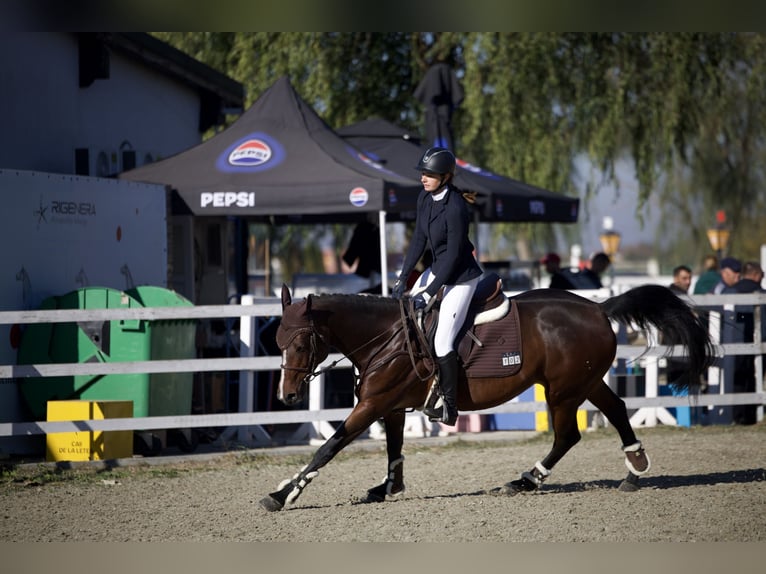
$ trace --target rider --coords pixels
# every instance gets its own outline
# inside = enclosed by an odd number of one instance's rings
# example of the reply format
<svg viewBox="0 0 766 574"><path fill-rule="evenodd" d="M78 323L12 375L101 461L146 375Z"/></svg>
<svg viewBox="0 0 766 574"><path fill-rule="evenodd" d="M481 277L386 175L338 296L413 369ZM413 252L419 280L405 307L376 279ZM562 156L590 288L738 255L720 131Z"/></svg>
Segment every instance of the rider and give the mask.
<svg viewBox="0 0 766 574"><path fill-rule="evenodd" d="M431 298L444 286L444 290L434 344L434 349L439 367L439 384L442 396L433 409L426 407L423 412L433 421L440 421L449 426L455 425L458 414L456 403L458 368L458 358L455 348L457 335L467 314L468 308L482 271L473 254L474 247L468 238L469 214L464 197L452 182L455 171L456 160L452 152L444 148L435 147L426 151L415 168L421 172L423 188L418 198L416 222L411 242L404 260L402 271L393 288L393 297L400 299L405 291L407 278L428 246L432 256L432 265L423 274L418 283L426 288L412 297L415 309L425 308Z"/></svg>

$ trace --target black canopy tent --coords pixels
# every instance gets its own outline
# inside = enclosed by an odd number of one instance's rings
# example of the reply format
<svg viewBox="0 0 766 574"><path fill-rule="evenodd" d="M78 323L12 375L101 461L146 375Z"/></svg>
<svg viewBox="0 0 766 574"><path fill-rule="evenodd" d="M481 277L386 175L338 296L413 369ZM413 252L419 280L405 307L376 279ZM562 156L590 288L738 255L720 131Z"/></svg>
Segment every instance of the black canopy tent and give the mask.
<svg viewBox="0 0 766 574"><path fill-rule="evenodd" d="M455 183L461 190L476 192L476 203L479 220L485 222L516 222L575 223L578 219L579 199L533 186L472 165L458 158ZM380 118L372 118L338 129L337 133L348 142L368 155L370 159L393 171L403 175L414 173L418 158L429 146L422 145L418 136L398 126Z"/></svg>
<svg viewBox="0 0 766 574"><path fill-rule="evenodd" d="M387 286L385 221L412 218L421 186L416 173L404 176L374 162L338 136L297 93L287 78L282 76L231 126L204 143L166 159L122 173L119 178L165 184L173 193L171 208L174 214L235 217L274 224L307 223L357 222L374 219L376 213L381 236L381 259L384 290Z"/></svg>
<svg viewBox="0 0 766 574"><path fill-rule="evenodd" d="M167 184L194 215L245 216L266 221L282 215L291 222L352 220L360 214L383 210L396 213L413 210L420 187L417 175L403 176L369 160L337 135L296 92L286 77L281 77L232 125L206 142L166 159L122 173L119 178Z"/></svg>
<svg viewBox="0 0 766 574"><path fill-rule="evenodd" d="M417 196L422 187L414 167L423 149L416 139L397 126L381 120L370 120L342 129L343 138L330 128L297 93L285 76L278 80L231 126L207 141L169 158L122 173L118 177L130 180L164 184L172 190L171 211L175 215L222 216L274 224L378 221L383 292L387 293L386 221L413 220ZM577 220L578 200L489 173L459 161L456 184L465 190L478 192L476 216L479 221L505 221L572 222Z"/></svg>

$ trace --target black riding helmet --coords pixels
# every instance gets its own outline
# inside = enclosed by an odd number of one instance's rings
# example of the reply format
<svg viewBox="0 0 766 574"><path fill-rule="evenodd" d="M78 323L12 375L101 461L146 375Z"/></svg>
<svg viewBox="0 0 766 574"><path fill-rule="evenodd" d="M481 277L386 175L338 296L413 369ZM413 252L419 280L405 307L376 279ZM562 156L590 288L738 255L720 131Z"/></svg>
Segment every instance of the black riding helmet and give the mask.
<svg viewBox="0 0 766 574"><path fill-rule="evenodd" d="M419 172L425 172L437 175L444 176L448 174L454 175L455 171L456 161L454 154L446 148L435 147L427 150L420 160L416 168Z"/></svg>

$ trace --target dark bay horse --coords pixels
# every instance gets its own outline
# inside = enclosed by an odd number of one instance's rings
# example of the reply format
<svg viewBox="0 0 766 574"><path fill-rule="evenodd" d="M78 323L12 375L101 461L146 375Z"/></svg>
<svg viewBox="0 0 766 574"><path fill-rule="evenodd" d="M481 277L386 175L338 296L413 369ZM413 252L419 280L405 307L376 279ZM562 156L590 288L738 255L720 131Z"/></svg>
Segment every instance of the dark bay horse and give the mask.
<svg viewBox="0 0 766 574"><path fill-rule="evenodd" d="M555 436L550 452L519 478L492 492L510 495L539 488L554 466L581 439L576 420L577 409L587 400L597 407L618 431L629 473L619 489L637 490L639 476L649 470L649 459L631 427L624 402L602 380L616 356L616 338L610 320L643 328L653 327L686 349L689 366L688 376L674 386L695 390L705 369L710 365L714 355L707 331L690 306L662 285L644 285L598 303L564 290L541 289L524 292L516 297L524 359L515 375L496 378L468 378L464 373L459 382L457 401L460 412L484 409L505 403L536 383L543 386ZM283 317L276 336L282 355L282 371L278 396L286 405L299 402L318 366L333 348L348 357L359 373L356 391L358 402L333 435L315 453L310 463L259 502L269 511L278 511L298 498L305 487L334 456L378 419L384 420L387 444L388 474L383 483L368 490L367 500L378 502L404 493L402 449L406 409L422 409L431 385L428 354L414 353L412 327L404 300L368 295L311 295L294 304L287 286L282 287Z"/></svg>

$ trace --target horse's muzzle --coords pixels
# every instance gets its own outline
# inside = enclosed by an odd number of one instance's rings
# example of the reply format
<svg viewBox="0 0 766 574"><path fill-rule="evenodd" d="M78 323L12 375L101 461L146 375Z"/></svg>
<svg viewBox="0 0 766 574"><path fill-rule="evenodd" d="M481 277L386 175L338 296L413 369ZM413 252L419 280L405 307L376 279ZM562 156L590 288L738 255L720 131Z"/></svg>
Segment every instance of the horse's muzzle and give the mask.
<svg viewBox="0 0 766 574"><path fill-rule="evenodd" d="M280 398L281 402L287 406L292 406L300 402L302 398L302 393L294 392L296 393L289 393L284 396Z"/></svg>
<svg viewBox="0 0 766 574"><path fill-rule="evenodd" d="M277 394L280 401L287 406L292 406L302 401L305 394L305 390L307 386L307 382L305 378L296 383L286 384L285 375L284 371L283 371ZM286 387L292 387L287 390Z"/></svg>

